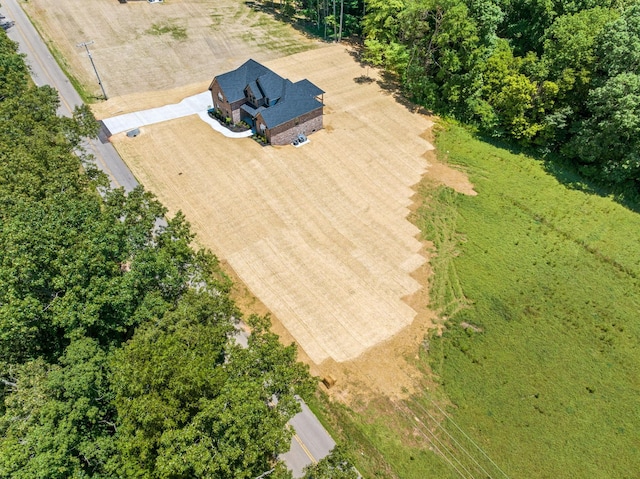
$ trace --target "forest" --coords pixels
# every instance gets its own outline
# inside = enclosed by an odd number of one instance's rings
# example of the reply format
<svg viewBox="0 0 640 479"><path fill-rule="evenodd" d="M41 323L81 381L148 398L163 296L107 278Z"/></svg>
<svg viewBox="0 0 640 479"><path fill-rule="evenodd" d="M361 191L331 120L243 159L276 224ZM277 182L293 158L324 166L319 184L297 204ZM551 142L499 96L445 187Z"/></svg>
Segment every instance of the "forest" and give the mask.
<svg viewBox="0 0 640 479"><path fill-rule="evenodd" d="M137 477L142 478L254 478L268 471L273 479L291 477L277 455L288 450L293 432L285 423L301 408L295 394L306 397L317 387L306 366L296 362L295 346L283 346L269 328L268 317L251 317L244 320L252 329L246 349L237 345L234 334L241 315L229 295L231 284L212 253L192 248L193 234L182 213L165 220L166 209L141 186L126 195L122 189L110 189L105 175L96 168L90 155L83 151L83 138L97 134L97 124L87 107L77 108L72 119L55 115L59 99L54 88L34 86L16 44L0 31L0 479ZM340 452L308 470L309 477L331 477L335 471L354 477Z"/></svg>
<svg viewBox="0 0 640 479"><path fill-rule="evenodd" d="M584 176L635 199L640 188L640 4L634 0L281 0L275 6L285 17L298 19L311 31L329 41L351 39L363 46L363 60L383 68L394 77L408 98L436 113L473 126L489 140L505 141L572 166Z"/></svg>

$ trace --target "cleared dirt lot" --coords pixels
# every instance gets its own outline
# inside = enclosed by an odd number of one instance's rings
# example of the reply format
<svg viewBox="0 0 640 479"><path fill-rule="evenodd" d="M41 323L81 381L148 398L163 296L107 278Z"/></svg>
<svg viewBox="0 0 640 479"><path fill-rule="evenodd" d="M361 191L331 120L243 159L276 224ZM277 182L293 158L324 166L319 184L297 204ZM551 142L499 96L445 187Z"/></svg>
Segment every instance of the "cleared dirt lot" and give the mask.
<svg viewBox="0 0 640 479"><path fill-rule="evenodd" d="M354 81L368 75L375 81L377 72L360 67L343 46L318 43L248 7L243 0L171 0L155 5L137 1L122 6L115 0L69 0L53 4L44 0L31 0L22 5L64 58L68 69L96 96L100 92L85 51L75 45L93 39L92 52L110 99L91 105L98 119L181 101L184 97L204 91L214 75L231 69L252 57L294 81L306 77L325 90L325 129L313 135L305 147L262 147L250 140L230 140L215 132L195 116L143 128L141 136L131 139L119 134L112 140L143 185L157 194L172 211L183 210L198 234L198 243L213 250L230 268L240 290L237 297L247 311L273 313L274 330L287 342L294 339L302 348L301 357L311 363L314 374L334 376L338 381L334 394L347 400L367 390L401 394L422 375L405 361L415 353L434 316L428 309L428 250L417 238L418 230L408 221L414 189L424 173L463 192L474 193L464 175L432 160L429 141L430 118L407 109L374 82Z"/></svg>
<svg viewBox="0 0 640 479"><path fill-rule="evenodd" d="M273 312L316 364L330 358L338 362L353 359L369 348L388 339L412 322L416 313L402 298L415 293L421 286L410 274L425 262L417 228L406 219L414 192L411 187L420 181L427 168L425 153L433 147L422 137L432 124L427 117L409 112L376 84L353 81L367 72L341 46L331 46L267 62L269 67L294 81L306 77L325 90L325 129L311 136L311 142L303 147L261 147L250 139L234 140L222 137L194 116L144 128L142 136L132 139L122 135L112 139L141 182L154 191L171 210L182 209L195 227L202 242L227 261L246 285Z"/></svg>
<svg viewBox="0 0 640 479"><path fill-rule="evenodd" d="M49 44L61 52L68 68L93 95L100 96L100 89L85 50L76 46L81 42L92 41L91 52L109 98L132 93L164 90L208 80L217 72L225 71L235 67L250 56L260 62L311 48L317 43L305 37L289 26L275 21L272 17L248 7L243 0L169 0L160 4L150 4L145 1L132 1L123 5L116 0L68 0L53 2L46 0L30 0L21 4L43 34L54 42Z"/></svg>

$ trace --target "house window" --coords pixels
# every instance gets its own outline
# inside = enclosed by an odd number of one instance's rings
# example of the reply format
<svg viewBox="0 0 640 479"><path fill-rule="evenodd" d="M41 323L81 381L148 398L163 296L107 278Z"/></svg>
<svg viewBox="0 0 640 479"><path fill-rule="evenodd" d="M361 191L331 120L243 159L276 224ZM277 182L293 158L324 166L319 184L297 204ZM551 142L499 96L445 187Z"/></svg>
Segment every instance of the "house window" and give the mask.
<svg viewBox="0 0 640 479"><path fill-rule="evenodd" d="M224 101L224 98L221 92L218 92L218 98L222 101Z"/></svg>

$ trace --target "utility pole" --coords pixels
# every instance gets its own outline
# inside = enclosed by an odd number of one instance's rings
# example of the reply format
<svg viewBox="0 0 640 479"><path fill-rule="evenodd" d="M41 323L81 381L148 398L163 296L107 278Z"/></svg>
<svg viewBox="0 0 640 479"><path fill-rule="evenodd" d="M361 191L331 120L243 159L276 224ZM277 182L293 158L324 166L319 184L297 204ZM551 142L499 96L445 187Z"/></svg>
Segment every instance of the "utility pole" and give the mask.
<svg viewBox="0 0 640 479"><path fill-rule="evenodd" d="M95 43L92 41L87 41L89 42L84 42L77 45L79 47L85 47L86 50L91 63L97 78L98 83L100 86L105 100L109 99L108 98L101 80L96 67L89 49L88 45Z"/></svg>

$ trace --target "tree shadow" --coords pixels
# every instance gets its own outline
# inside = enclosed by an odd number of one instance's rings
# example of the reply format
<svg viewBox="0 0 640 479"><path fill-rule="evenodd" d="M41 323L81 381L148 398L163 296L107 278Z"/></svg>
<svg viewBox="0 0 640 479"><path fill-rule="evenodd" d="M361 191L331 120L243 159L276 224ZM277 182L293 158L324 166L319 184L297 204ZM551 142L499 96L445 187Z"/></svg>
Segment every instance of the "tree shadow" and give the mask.
<svg viewBox="0 0 640 479"><path fill-rule="evenodd" d="M554 176L559 183L569 189L606 198L610 198L634 213L640 213L640 196L638 184L609 185L590 178L580 171L579 166L567 159L554 152L543 152L538 148L519 144L500 138L496 138L485 132L476 132L474 136L479 140L501 149L508 151L514 155L523 154L540 162L546 172Z"/></svg>
<svg viewBox="0 0 640 479"><path fill-rule="evenodd" d="M429 116L433 116L434 112L423 105L418 104L412 101L406 96L396 75L390 73L376 66L364 58L364 44L359 40L351 39L348 43L350 48L346 49L347 53L352 56L357 63L364 68L374 68L379 72L380 79L375 80L371 78L371 82L362 78L369 78L368 73L359 77L354 78L355 83L368 83L375 81L380 88L386 93L390 95L401 105L411 112Z"/></svg>
<svg viewBox="0 0 640 479"><path fill-rule="evenodd" d="M375 82L375 79L374 79L367 75L363 74L353 79L355 83L360 84L367 84Z"/></svg>
<svg viewBox="0 0 640 479"><path fill-rule="evenodd" d="M542 152L538 149L530 146L525 146L501 138L497 138L485 132L477 132L476 137L480 140L515 154L525 154L541 162L548 173L553 175L560 183L570 189L604 197L609 197L633 212L640 213L640 183L617 186L607 185L587 177L582 173L576 165L554 153ZM353 79L356 84L368 84L375 81L382 91L392 96L396 102L403 106L410 112L430 116L440 113L413 101L407 96L397 76L377 67L365 59L362 39L354 36L341 39L341 43L350 46L345 50L364 68L376 68L379 73L379 80L369 77L368 72ZM290 24L300 33L309 38L332 43L333 39L325 37L317 24L297 17L284 15L278 8L279 4L272 0L261 2L246 0L245 5L253 10L262 12L271 16L276 20Z"/></svg>
<svg viewBox="0 0 640 479"><path fill-rule="evenodd" d="M294 15L287 15L278 9L279 5L273 1L267 1L259 3L255 1L247 0L244 3L247 7L254 11L266 14L279 21L290 25L299 33L308 38L323 41L329 43L333 41L323 37L320 27L313 22L299 18Z"/></svg>
<svg viewBox="0 0 640 479"><path fill-rule="evenodd" d="M640 213L640 185L634 182L620 185L607 185L584 176L576 165L561 157L556 157L544 160L543 165L546 171L551 174L562 184L568 188L603 197L607 197L611 198L618 203L633 212Z"/></svg>
<svg viewBox="0 0 640 479"><path fill-rule="evenodd" d="M410 100L404 93L396 76L385 71L366 61L364 57L364 46L362 38L354 35L340 39L340 43L349 46L346 50L362 67L379 69L380 75L380 80L370 79L368 74L354 78L354 83L365 84L375 81L383 91L393 96L396 101L413 113L431 116L434 112ZM285 15L278 7L281 5L272 0L260 2L249 0L245 0L244 4L249 8L255 11L264 13L279 21L287 23L304 36L328 43L335 43L332 38L324 36L319 26L313 22L294 16Z"/></svg>

